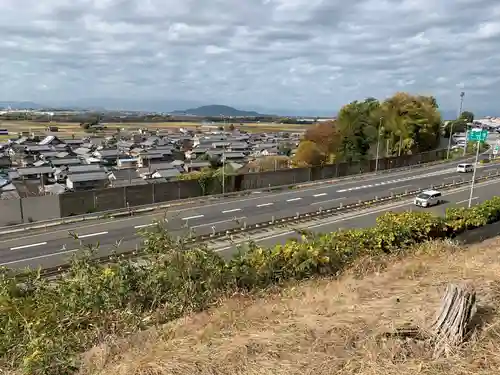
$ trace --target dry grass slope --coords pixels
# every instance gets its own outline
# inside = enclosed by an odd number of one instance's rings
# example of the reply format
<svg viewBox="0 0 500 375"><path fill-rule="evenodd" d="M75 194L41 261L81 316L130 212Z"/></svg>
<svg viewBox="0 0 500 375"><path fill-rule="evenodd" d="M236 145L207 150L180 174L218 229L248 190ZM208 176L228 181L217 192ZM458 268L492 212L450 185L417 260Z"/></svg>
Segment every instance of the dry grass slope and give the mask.
<svg viewBox="0 0 500 375"><path fill-rule="evenodd" d="M360 263L347 275L338 280L318 280L301 283L260 296L233 296L216 308L134 336L127 340L97 347L85 354L82 374L103 375L210 375L353 374L379 375L414 374L498 374L500 366L500 316L497 311L500 306L500 238L464 249L453 244L436 242L423 245L415 255L402 259L370 259ZM448 282L470 281L477 290L479 307L473 335L469 342L446 359L433 360L429 343L394 339L377 339L380 334L409 323L423 327L430 324Z"/></svg>

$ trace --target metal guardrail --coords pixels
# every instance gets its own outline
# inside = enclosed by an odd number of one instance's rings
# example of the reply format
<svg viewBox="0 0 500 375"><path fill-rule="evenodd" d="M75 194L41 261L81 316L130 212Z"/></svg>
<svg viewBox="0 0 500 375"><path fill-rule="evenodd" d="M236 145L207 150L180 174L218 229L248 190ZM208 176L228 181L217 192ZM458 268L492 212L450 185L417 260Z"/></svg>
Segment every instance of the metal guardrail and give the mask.
<svg viewBox="0 0 500 375"><path fill-rule="evenodd" d="M298 189L318 185L326 184L332 181L355 180L361 176L366 177L381 175L388 173L396 173L417 168L427 167L470 159L470 156L451 160L443 160L426 163L421 163L404 167L391 169L387 169L376 172L363 173L335 178L331 178L309 182L305 182L297 184L273 186L266 188L253 189L223 194L210 195L176 200L133 207L72 216L61 218L39 221L32 223L11 225L11 226L0 227L0 235L18 233L33 230L50 228L56 226L88 221L107 219L137 215L168 209L177 206L198 203L202 201L206 203L207 200L216 200L226 198L240 197L264 191L269 192L281 190L293 187Z"/></svg>
<svg viewBox="0 0 500 375"><path fill-rule="evenodd" d="M350 212L387 204L389 202L395 202L420 193L428 188L418 188L420 189L409 190L398 194L392 193L389 195L381 197L375 197L372 199L346 205L341 204L335 208L325 209L319 209L316 211L272 220L260 223L249 225L245 223L240 227L213 233L208 235L192 236L184 240L187 245L203 242L223 239L232 240L233 235L262 230L271 227L275 227L286 226L294 223L298 224L302 222L333 216L346 212ZM95 262L101 264L112 263L122 259L133 259L141 256L140 251L132 250L115 255L106 256L95 258ZM41 276L47 278L54 277L62 274L70 268L69 264L56 267L48 268L41 270ZM438 185L434 185L429 188L432 188L446 190L471 183L471 180L462 180L458 182L445 183ZM494 174L488 175L476 178L475 182L479 182L500 177L500 172L498 171Z"/></svg>

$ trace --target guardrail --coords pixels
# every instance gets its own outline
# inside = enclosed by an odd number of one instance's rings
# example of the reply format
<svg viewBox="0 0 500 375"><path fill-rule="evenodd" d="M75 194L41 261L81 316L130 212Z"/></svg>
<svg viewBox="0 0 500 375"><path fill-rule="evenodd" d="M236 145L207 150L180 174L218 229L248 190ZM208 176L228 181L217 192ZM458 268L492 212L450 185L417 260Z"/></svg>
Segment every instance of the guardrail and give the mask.
<svg viewBox="0 0 500 375"><path fill-rule="evenodd" d="M244 222L241 226L231 229L212 233L207 235L191 236L182 240L188 245L203 242L223 239L232 240L232 236L239 234L262 230L271 227L287 226L293 223L297 224L315 219L319 219L357 210L363 210L369 207L373 207L383 205L389 202L395 202L402 200L420 193L429 188L418 188L420 189L408 190L402 193L392 193L386 196L378 197L368 200L346 205L341 204L335 208L325 209L320 208L316 211L277 219L273 219L265 222L248 225ZM120 259L132 259L140 256L140 251L132 250L115 255L99 257L95 259L95 263L113 263ZM56 267L48 268L41 270L41 276L47 278L54 277L62 274L70 268L69 264ZM431 186L431 188L446 190L472 183L471 180L462 180L460 181L440 184ZM496 170L496 173L476 178L475 183L500 177L500 172Z"/></svg>
<svg viewBox="0 0 500 375"><path fill-rule="evenodd" d="M215 201L220 199L240 197L253 194L257 192L272 192L294 187L298 189L340 181L349 180L355 181L359 178L367 178L374 176L390 173L396 173L423 167L427 167L470 159L470 155L452 160L443 160L426 163L422 163L404 167L360 174L297 184L289 185L283 185L266 188L253 189L236 192L176 200L169 203L158 204L158 203L121 209L104 211L99 212L41 221L33 223L12 225L13 226L0 227L0 235L19 233L32 230L43 229L47 229L56 226L71 224L81 222L108 219L138 215L164 210L177 206L200 203L201 202L205 203L209 200Z"/></svg>

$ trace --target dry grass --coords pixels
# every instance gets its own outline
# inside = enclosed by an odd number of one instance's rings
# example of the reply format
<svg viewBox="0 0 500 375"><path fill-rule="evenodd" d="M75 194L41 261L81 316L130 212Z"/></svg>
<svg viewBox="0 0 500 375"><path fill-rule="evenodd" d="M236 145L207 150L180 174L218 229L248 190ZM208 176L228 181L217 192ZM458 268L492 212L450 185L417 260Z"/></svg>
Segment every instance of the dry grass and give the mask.
<svg viewBox="0 0 500 375"><path fill-rule="evenodd" d="M464 250L451 243L432 243L424 245L415 255L402 260L381 259L362 262L349 274L338 280L320 280L306 282L260 296L234 296L216 308L134 336L127 340L97 347L85 354L82 374L105 375L164 375L183 374L216 375L345 374L387 375L406 374L498 374L500 367L500 354L497 349L500 344L499 316L496 312L500 304L500 258L498 254L500 239L494 239ZM395 339L377 340L377 335L408 323L422 327L430 322L448 282L471 281L477 290L479 307L474 335L470 341L447 359L433 360L428 342L403 341Z"/></svg>

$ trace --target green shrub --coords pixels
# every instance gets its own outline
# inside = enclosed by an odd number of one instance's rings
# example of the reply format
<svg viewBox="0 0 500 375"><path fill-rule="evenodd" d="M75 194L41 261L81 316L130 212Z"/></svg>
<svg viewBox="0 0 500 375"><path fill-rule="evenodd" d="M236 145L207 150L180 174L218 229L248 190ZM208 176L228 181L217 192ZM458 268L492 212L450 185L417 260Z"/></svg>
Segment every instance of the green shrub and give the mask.
<svg viewBox="0 0 500 375"><path fill-rule="evenodd" d="M95 264L91 259L93 253L92 248L73 260L70 271L61 279L52 283L40 278L36 271L14 275L6 270L0 273L0 369L19 369L26 374L66 374L74 372L79 366L78 355L110 335L125 335L209 307L223 296L238 290L250 291L293 279L298 280L321 275L339 275L359 257L409 251L414 245L424 241L449 237L500 220L500 196L469 209L459 208L448 209L444 218L421 212L386 213L378 218L374 228L342 230L322 235L313 235L304 231L302 242L292 241L266 249L250 244L248 250L235 255L228 261L203 246L189 248L184 242L174 241L160 226L143 234L147 240L143 247L144 256L141 265L125 260L107 266Z"/></svg>

